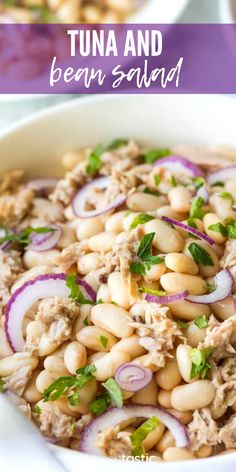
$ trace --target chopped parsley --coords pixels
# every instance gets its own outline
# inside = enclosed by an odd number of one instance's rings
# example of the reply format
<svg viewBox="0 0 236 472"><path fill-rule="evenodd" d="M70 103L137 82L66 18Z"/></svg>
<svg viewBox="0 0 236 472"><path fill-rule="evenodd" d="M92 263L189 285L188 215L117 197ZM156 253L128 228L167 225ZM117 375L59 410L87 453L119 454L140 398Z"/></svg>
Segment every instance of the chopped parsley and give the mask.
<svg viewBox="0 0 236 472"><path fill-rule="evenodd" d="M36 234L44 234L56 231L55 228L45 227L32 227L30 226L18 233L15 233L9 232L8 227L0 228L5 230L5 236L1 238L0 239L0 245L1 245L8 242L13 243L17 243L23 246L27 246L28 245L32 242L30 238L31 235L35 233Z"/></svg>
<svg viewBox="0 0 236 472"><path fill-rule="evenodd" d="M232 195L228 192L225 191L219 194L221 195L218 195L222 198L228 199L231 203L232 206L233 202L233 198Z"/></svg>
<svg viewBox="0 0 236 472"><path fill-rule="evenodd" d="M202 329L208 326L208 320L206 316L204 315L202 315L198 317L194 320L194 324L200 329Z"/></svg>
<svg viewBox="0 0 236 472"><path fill-rule="evenodd" d="M144 191L142 192L144 193L156 196L160 196L161 195L159 191L150 189L149 187L145 187Z"/></svg>
<svg viewBox="0 0 236 472"><path fill-rule="evenodd" d="M69 298L71 298L77 302L77 303L84 304L89 304L93 305L94 304L92 301L85 298L81 290L77 281L77 276L74 274L68 274L66 278L66 286L70 289L70 293Z"/></svg>
<svg viewBox="0 0 236 472"><path fill-rule="evenodd" d="M153 233L149 233L143 236L143 238L142 238L137 252L137 256L139 256L142 262L132 262L130 266L130 268L131 272L137 275L145 275L147 269L148 271L152 265L159 264L164 262L164 258L159 256L152 255L152 243L155 235L154 231Z"/></svg>
<svg viewBox="0 0 236 472"><path fill-rule="evenodd" d="M128 144L128 140L123 138L118 138L114 140L113 140L108 147L108 150L114 150L119 149L119 148Z"/></svg>
<svg viewBox="0 0 236 472"><path fill-rule="evenodd" d="M76 392L74 392L69 396L68 397L68 401L71 406L78 406L80 402L80 398L79 393L75 391Z"/></svg>
<svg viewBox="0 0 236 472"><path fill-rule="evenodd" d="M134 218L134 219L130 226L130 229L134 229L140 224L145 224L145 223L150 221L154 219L155 219L155 217L147 214L146 213L142 213L138 215Z"/></svg>
<svg viewBox="0 0 236 472"><path fill-rule="evenodd" d="M208 227L209 230L220 233L222 236L227 237L228 233L226 226L225 226L220 222L213 224Z"/></svg>
<svg viewBox="0 0 236 472"><path fill-rule="evenodd" d="M5 389L5 385L3 380L0 376L0 393L4 391Z"/></svg>
<svg viewBox="0 0 236 472"><path fill-rule="evenodd" d="M188 323L184 322L181 320L177 320L177 324L178 324L180 328L185 329L189 328L188 327Z"/></svg>
<svg viewBox="0 0 236 472"><path fill-rule="evenodd" d="M131 434L130 438L132 445L132 455L136 457L139 457L146 454L143 447L142 444L145 439L160 423L159 419L156 417L152 417L147 420L140 426Z"/></svg>
<svg viewBox="0 0 236 472"><path fill-rule="evenodd" d="M100 338L100 342L103 347L106 348L108 343L108 339L104 336L101 335Z"/></svg>
<svg viewBox="0 0 236 472"><path fill-rule="evenodd" d="M209 254L203 247L196 243L191 243L188 247L188 249L194 260L197 264L202 264L206 266L213 266L214 264L210 255Z"/></svg>
<svg viewBox="0 0 236 472"><path fill-rule="evenodd" d="M83 325L86 326L88 326L89 325L88 318L87 316L83 321Z"/></svg>
<svg viewBox="0 0 236 472"><path fill-rule="evenodd" d="M106 382L102 383L102 385L108 393L112 401L118 408L122 408L123 404L123 399L121 390L119 386L116 381L112 378L109 378Z"/></svg>
<svg viewBox="0 0 236 472"><path fill-rule="evenodd" d="M211 364L208 361L211 354L211 350L209 349L203 349L201 350L197 348L194 348L190 353L190 358L192 362L192 366L190 375L190 379L192 379L197 375L199 375L201 379L204 379L211 368Z"/></svg>
<svg viewBox="0 0 236 472"><path fill-rule="evenodd" d="M152 164L156 161L171 154L171 150L169 149L154 149L147 151L144 155L144 161L148 164Z"/></svg>
<svg viewBox="0 0 236 472"><path fill-rule="evenodd" d="M40 415L42 411L42 409L37 405L36 405L32 408L32 412L38 415Z"/></svg>
<svg viewBox="0 0 236 472"><path fill-rule="evenodd" d="M207 283L206 286L207 292L210 293L214 292L216 289L216 287L212 284Z"/></svg>
<svg viewBox="0 0 236 472"><path fill-rule="evenodd" d="M190 211L190 218L195 218L202 219L205 214L205 213L202 209L204 202L203 198L200 195L199 197L192 200Z"/></svg>
<svg viewBox="0 0 236 472"><path fill-rule="evenodd" d="M90 411L95 414L98 415L102 414L103 413L111 406L111 399L107 391L103 393L98 395L96 399L90 404Z"/></svg>
<svg viewBox="0 0 236 472"><path fill-rule="evenodd" d="M194 184L196 188L197 189L201 188L205 183L205 179L202 177L195 177L192 179Z"/></svg>
<svg viewBox="0 0 236 472"><path fill-rule="evenodd" d="M154 175L154 181L156 186L158 186L159 185L161 181L161 177L158 175Z"/></svg>
<svg viewBox="0 0 236 472"><path fill-rule="evenodd" d="M102 165L101 156L104 151L104 150L103 146L99 145L92 151L89 157L88 162L86 169L86 171L88 174L92 174L96 172L100 169Z"/></svg>
<svg viewBox="0 0 236 472"><path fill-rule="evenodd" d="M213 224L208 227L209 230L217 232L221 234L222 236L231 238L232 239L236 239L236 221L230 219L229 221L226 221L226 225L224 225L220 222Z"/></svg>
<svg viewBox="0 0 236 472"><path fill-rule="evenodd" d="M63 395L67 394L68 398L72 405L76 403L77 406L79 399L78 394L78 390L84 387L87 383L95 378L93 374L96 370L95 366L91 364L77 370L76 372L77 376L63 376L59 378L54 382L50 386L44 390L43 396L44 398L44 402L51 401L55 401Z"/></svg>
<svg viewBox="0 0 236 472"><path fill-rule="evenodd" d="M163 296L167 295L167 292L163 291L150 288L146 287L139 287L138 291L139 290L141 292L157 296Z"/></svg>
<svg viewBox="0 0 236 472"><path fill-rule="evenodd" d="M120 388L116 382L113 378L111 378L101 385L107 390L103 393L99 393L96 398L90 405L90 411L97 415L99 415L106 411L111 405L112 404L116 405L118 408L122 408L123 404L122 392L121 392Z"/></svg>
<svg viewBox="0 0 236 472"><path fill-rule="evenodd" d="M178 184L176 179L174 175L172 175L171 178L171 183L173 187L176 187Z"/></svg>

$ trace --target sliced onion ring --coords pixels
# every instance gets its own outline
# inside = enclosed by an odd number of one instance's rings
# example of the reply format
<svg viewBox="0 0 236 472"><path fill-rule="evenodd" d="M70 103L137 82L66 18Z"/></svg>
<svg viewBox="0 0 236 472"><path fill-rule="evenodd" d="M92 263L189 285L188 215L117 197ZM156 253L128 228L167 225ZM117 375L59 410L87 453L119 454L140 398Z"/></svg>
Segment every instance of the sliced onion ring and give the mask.
<svg viewBox="0 0 236 472"><path fill-rule="evenodd" d="M214 280L214 284L216 288L214 292L208 294L196 296L192 295L187 296L186 300L190 302L202 304L212 304L225 299L232 293L233 285L234 281L232 275L228 269L224 269L215 276Z"/></svg>
<svg viewBox="0 0 236 472"><path fill-rule="evenodd" d="M55 188L59 180L60 179L50 178L42 178L38 179L34 179L28 182L27 181L26 187L36 192L42 192L42 191Z"/></svg>
<svg viewBox="0 0 236 472"><path fill-rule="evenodd" d="M5 315L5 331L10 345L14 352L22 351L24 346L24 341L22 327L22 323L25 315L32 305L39 300L48 297L69 297L70 293L70 289L66 285L66 274L45 274L47 275L42 275L33 280L27 282L14 292L7 305ZM86 281L78 279L77 283L83 287L92 301L96 301L96 294Z"/></svg>
<svg viewBox="0 0 236 472"><path fill-rule="evenodd" d="M183 157L176 155L172 155L167 157L160 159L154 163L154 167L162 167L169 170L174 174L184 174L191 177L198 177L203 175L202 171L199 168L199 167L189 160Z"/></svg>
<svg viewBox="0 0 236 472"><path fill-rule="evenodd" d="M186 427L174 416L164 409L155 406L135 404L129 404L120 409L116 407L110 409L90 422L84 430L81 437L80 444L80 449L83 453L98 455L104 455L102 450L96 445L96 439L98 434L109 428L114 428L119 424L125 421L136 418L150 418L154 416L158 417L161 423L167 427L175 439L176 447L185 447L189 446L190 442Z"/></svg>
<svg viewBox="0 0 236 472"><path fill-rule="evenodd" d="M172 303L186 299L186 298L189 294L188 290L185 290L181 292L176 294L162 295L160 296L156 295L148 294L145 296L145 300L151 303L165 304L166 303Z"/></svg>
<svg viewBox="0 0 236 472"><path fill-rule="evenodd" d="M143 367L131 362L121 365L116 371L115 375L115 379L117 383L123 390L135 392L140 390L144 388L151 382L153 375L150 369Z"/></svg>
<svg viewBox="0 0 236 472"><path fill-rule="evenodd" d="M211 173L207 176L207 180L208 184L212 186L218 182L224 182L230 179L236 178L236 165L231 165L233 166L229 166L222 168L221 169Z"/></svg>
<svg viewBox="0 0 236 472"><path fill-rule="evenodd" d="M47 228L54 230L46 233L32 233L30 237L31 241L32 242L28 245L28 249L31 249L35 251L40 252L47 251L55 247L60 239L62 234L62 230L60 226L55 224L50 224Z"/></svg>
<svg viewBox="0 0 236 472"><path fill-rule="evenodd" d="M178 227L185 231L194 235L205 241L210 245L214 245L215 243L215 241L204 233L192 227L170 217L162 216L162 220L168 223Z"/></svg>
<svg viewBox="0 0 236 472"><path fill-rule="evenodd" d="M72 204L73 210L76 216L83 218L89 218L101 215L122 205L125 203L127 197L123 194L121 194L115 198L113 202L107 205L103 208L92 210L85 210L85 206L87 202L89 195L90 191L94 188L103 189L107 188L110 182L110 177L100 177L95 179L80 189L74 198Z"/></svg>

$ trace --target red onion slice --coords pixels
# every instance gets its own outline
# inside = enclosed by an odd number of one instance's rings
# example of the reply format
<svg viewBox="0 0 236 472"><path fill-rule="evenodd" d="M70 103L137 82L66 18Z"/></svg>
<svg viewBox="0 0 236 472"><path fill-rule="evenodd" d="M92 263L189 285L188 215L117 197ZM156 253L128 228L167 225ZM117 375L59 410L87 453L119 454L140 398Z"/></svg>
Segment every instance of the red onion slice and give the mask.
<svg viewBox="0 0 236 472"><path fill-rule="evenodd" d="M40 299L51 297L69 297L70 293L70 289L66 285L66 274L45 274L47 275L42 275L33 280L27 282L14 292L7 305L5 315L5 329L8 340L14 352L22 351L24 346L24 341L22 329L22 323L25 315L32 305ZM83 287L92 301L96 301L96 294L90 286L83 280L78 279L77 283Z"/></svg>
<svg viewBox="0 0 236 472"><path fill-rule="evenodd" d="M210 245L214 245L215 243L215 241L204 233L194 228L179 221L169 217L163 216L162 219L163 220L168 223L178 227L185 231L194 235L205 241Z"/></svg>
<svg viewBox="0 0 236 472"><path fill-rule="evenodd" d="M124 204L127 197L123 194L121 194L115 198L113 202L107 205L103 208L92 210L85 210L85 208L91 189L95 188L99 189L103 189L107 188L110 182L110 177L101 177L96 179L95 179L80 189L76 195L73 200L72 205L75 215L81 218L89 218L101 215Z"/></svg>
<svg viewBox="0 0 236 472"><path fill-rule="evenodd" d="M194 163L183 157L177 155L173 155L162 159L160 159L154 163L154 167L162 167L169 170L174 174L184 174L191 177L198 177L203 175L202 171Z"/></svg>
<svg viewBox="0 0 236 472"><path fill-rule="evenodd" d="M218 182L224 182L230 179L232 179L236 178L236 166L234 165L230 166L228 166L216 171L211 173L207 176L207 180L208 184L212 186Z"/></svg>
<svg viewBox="0 0 236 472"><path fill-rule="evenodd" d="M190 295L185 299L193 303L206 304L212 304L225 299L232 293L233 285L234 281L232 275L228 269L224 269L216 275L214 279L214 283L216 287L215 291L211 293L198 296Z"/></svg>
<svg viewBox="0 0 236 472"><path fill-rule="evenodd" d="M47 251L55 247L60 239L62 234L62 230L60 226L55 224L51 224L47 227L54 230L47 233L32 233L30 237L31 241L32 242L28 245L28 249L31 249L35 251L40 252Z"/></svg>
<svg viewBox="0 0 236 472"><path fill-rule="evenodd" d="M117 369L115 375L115 379L118 385L124 390L134 392L141 390L145 387L151 382L153 375L150 369L143 367L131 362L122 365Z"/></svg>
<svg viewBox="0 0 236 472"><path fill-rule="evenodd" d="M59 180L60 179L50 178L42 178L40 179L34 179L28 182L26 185L27 188L31 189L36 192L42 192L42 191L55 188Z"/></svg>
<svg viewBox="0 0 236 472"><path fill-rule="evenodd" d="M158 418L162 424L166 426L174 437L176 443L176 447L185 447L189 446L190 442L186 427L175 417L164 409L155 406L135 404L129 404L120 409L116 407L110 409L90 422L84 430L81 437L80 444L80 449L83 453L98 455L104 455L103 451L96 445L96 440L98 433L102 432L108 428L114 428L122 422L135 418L150 418L154 416Z"/></svg>
<svg viewBox="0 0 236 472"><path fill-rule="evenodd" d="M145 296L145 300L151 303L155 303L162 304L172 303L186 299L186 298L189 294L188 290L186 290L176 294L172 294L159 296L156 295L148 294Z"/></svg>

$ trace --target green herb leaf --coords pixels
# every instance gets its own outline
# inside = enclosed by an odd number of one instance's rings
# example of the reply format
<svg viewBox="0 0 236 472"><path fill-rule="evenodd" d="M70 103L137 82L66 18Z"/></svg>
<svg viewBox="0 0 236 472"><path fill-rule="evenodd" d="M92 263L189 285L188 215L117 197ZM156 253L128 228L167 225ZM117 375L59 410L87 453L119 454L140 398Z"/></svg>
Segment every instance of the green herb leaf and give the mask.
<svg viewBox="0 0 236 472"><path fill-rule="evenodd" d="M42 409L37 405L36 405L32 408L32 412L38 415L40 415L42 411Z"/></svg>
<svg viewBox="0 0 236 472"><path fill-rule="evenodd" d="M200 329L202 329L208 326L208 320L206 316L204 315L202 315L198 317L194 320L194 324Z"/></svg>
<svg viewBox="0 0 236 472"><path fill-rule="evenodd" d="M180 328L185 329L189 328L188 327L188 323L184 322L181 320L177 320L177 324L178 324Z"/></svg>
<svg viewBox="0 0 236 472"><path fill-rule="evenodd" d="M74 392L69 396L68 397L68 401L71 406L78 406L80 402L80 397L78 392Z"/></svg>
<svg viewBox="0 0 236 472"><path fill-rule="evenodd" d="M101 345L105 348L107 347L108 339L104 336L101 335L100 337L100 341Z"/></svg>
<svg viewBox="0 0 236 472"><path fill-rule="evenodd" d="M156 417L152 417L147 420L140 426L131 434L130 438L132 445L132 455L136 457L139 457L145 454L142 444L145 439L160 423L159 419Z"/></svg>
<svg viewBox="0 0 236 472"><path fill-rule="evenodd" d="M205 179L202 177L195 177L192 179L194 184L196 188L197 189L201 188L205 183Z"/></svg>
<svg viewBox="0 0 236 472"><path fill-rule="evenodd" d="M90 404L90 411L95 414L98 415L99 415L106 411L111 405L111 399L108 393L109 392L106 392L102 394L99 394L95 400Z"/></svg>
<svg viewBox="0 0 236 472"><path fill-rule="evenodd" d="M141 292L157 296L163 296L167 295L167 292L163 291L150 288L146 287L139 287L138 291L139 290Z"/></svg>
<svg viewBox="0 0 236 472"><path fill-rule="evenodd" d="M230 201L232 205L234 201L232 195L228 192L225 191L219 194L221 195L218 195L222 198L224 198L230 200Z"/></svg>
<svg viewBox="0 0 236 472"><path fill-rule="evenodd" d="M3 392L5 389L5 387L3 379L0 377L0 392Z"/></svg>
<svg viewBox="0 0 236 472"><path fill-rule="evenodd" d="M209 230L214 231L219 233L225 237L227 237L228 233L227 229L222 223L218 222L218 223L213 224L208 227Z"/></svg>
<svg viewBox="0 0 236 472"><path fill-rule="evenodd" d="M30 236L34 233L42 234L45 233L54 232L56 228L44 227L32 227L30 226L25 229L19 233L10 233L7 227L0 228L5 230L5 235L4 237L0 239L0 245L1 245L7 242L17 243L23 246L27 246L31 243Z"/></svg>
<svg viewBox="0 0 236 472"><path fill-rule="evenodd" d="M190 211L190 218L195 218L202 219L205 214L205 213L202 209L203 204L204 206L204 201L202 197L200 195L199 197L192 200Z"/></svg>
<svg viewBox="0 0 236 472"><path fill-rule="evenodd" d="M171 182L173 187L176 187L178 184L176 179L175 176L172 175L171 178Z"/></svg>
<svg viewBox="0 0 236 472"><path fill-rule="evenodd" d="M156 186L158 186L159 185L161 181L161 177L159 175L155 174L154 175L154 181Z"/></svg>
<svg viewBox="0 0 236 472"><path fill-rule="evenodd" d="M197 264L201 264L200 263L206 266L214 266L214 264L211 257L207 251L197 243L191 243L188 247L188 249L194 260Z"/></svg>
<svg viewBox="0 0 236 472"><path fill-rule="evenodd" d="M203 379L205 378L208 372L211 368L211 364L208 361L212 351L209 349L205 349L199 350L201 349L194 348L190 353L190 358L192 362L192 367L190 377L190 379L192 379L197 375L199 374L200 378Z"/></svg>
<svg viewBox="0 0 236 472"><path fill-rule="evenodd" d="M226 226L228 237L232 239L236 239L236 229L235 225L228 225Z"/></svg>
<svg viewBox="0 0 236 472"><path fill-rule="evenodd" d="M142 213L138 215L134 218L134 219L130 226L130 229L134 229L140 224L145 224L145 223L150 221L154 219L155 219L155 217L147 214L146 213Z"/></svg>
<svg viewBox="0 0 236 472"><path fill-rule="evenodd" d="M44 402L51 401L55 401L63 395L68 394L72 396L76 393L75 388L81 389L87 382L94 379L93 373L96 371L96 367L93 365L88 365L76 371L77 376L63 376L59 378L54 382L46 389L44 391ZM71 389L73 390L71 393Z"/></svg>
<svg viewBox="0 0 236 472"><path fill-rule="evenodd" d="M98 171L101 167L102 165L101 156L104 151L104 150L103 146L99 145L92 151L89 157L88 162L86 169L86 173L91 174Z"/></svg>
<svg viewBox="0 0 236 472"><path fill-rule="evenodd" d="M144 155L144 161L148 164L152 164L156 161L171 154L171 150L169 149L154 149L147 151Z"/></svg>
<svg viewBox="0 0 236 472"><path fill-rule="evenodd" d="M137 253L138 256L144 261L146 257L148 257L153 254L151 253L152 243L155 236L155 233L153 232L147 234L142 237Z"/></svg>
<svg viewBox="0 0 236 472"><path fill-rule="evenodd" d="M107 382L102 383L103 387L107 390L108 394L109 394L112 401L118 408L122 408L123 404L123 399L121 390L119 386L116 381L112 378L111 378L106 381Z"/></svg>
<svg viewBox="0 0 236 472"><path fill-rule="evenodd" d="M206 288L208 293L211 293L215 291L216 289L216 287L212 284L210 284L206 283Z"/></svg>
<svg viewBox="0 0 236 472"><path fill-rule="evenodd" d="M160 196L161 195L159 191L157 191L153 190L148 187L145 187L144 191L143 192L143 193L152 195L156 196Z"/></svg>
<svg viewBox="0 0 236 472"><path fill-rule="evenodd" d="M215 183L210 186L212 187L219 186L224 187L224 182L222 181L217 181L219 182L215 182Z"/></svg>
<svg viewBox="0 0 236 472"><path fill-rule="evenodd" d="M84 304L88 304L92 305L94 304L91 300L85 299L85 298L77 282L77 276L74 274L68 274L66 278L66 285L71 291L69 297L76 301L77 303Z"/></svg>
<svg viewBox="0 0 236 472"><path fill-rule="evenodd" d="M145 275L146 271L146 268L144 264L139 262L132 262L130 266L130 272L136 275Z"/></svg>
<svg viewBox="0 0 236 472"><path fill-rule="evenodd" d="M108 145L108 150L115 150L119 148L128 144L128 140L126 139L120 138L116 138L118 139L113 140L109 146Z"/></svg>
<svg viewBox="0 0 236 472"><path fill-rule="evenodd" d="M83 321L83 325L86 326L88 326L89 325L88 318L87 316Z"/></svg>

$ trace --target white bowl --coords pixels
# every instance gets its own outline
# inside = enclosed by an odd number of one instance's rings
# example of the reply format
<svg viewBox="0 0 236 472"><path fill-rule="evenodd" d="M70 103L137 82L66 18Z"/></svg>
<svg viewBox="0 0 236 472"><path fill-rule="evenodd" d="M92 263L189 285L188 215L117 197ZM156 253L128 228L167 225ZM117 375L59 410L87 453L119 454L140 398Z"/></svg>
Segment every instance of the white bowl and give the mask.
<svg viewBox="0 0 236 472"><path fill-rule="evenodd" d="M22 122L0 136L0 170L4 171L15 168L25 168L30 175L53 175L61 173L60 159L64 151L77 147L109 142L115 137L131 137L150 146L171 146L175 144L186 144L207 145L228 144L236 147L235 119L236 99L217 96L177 96L131 95L111 96L107 95L74 100L49 109ZM96 469L100 467L103 472L109 472L111 467L118 471L121 466L125 472L134 472L143 470L153 472L157 470L161 472L200 472L222 472L223 468L228 472L235 472L236 453L187 462L143 464L114 461L104 458L90 456L66 449L53 446L53 451L66 467L69 472L76 472L83 466Z"/></svg>
<svg viewBox="0 0 236 472"><path fill-rule="evenodd" d="M128 22L135 23L154 23L171 23L176 21L184 9L187 4L189 0L146 0L143 7L128 19Z"/></svg>

